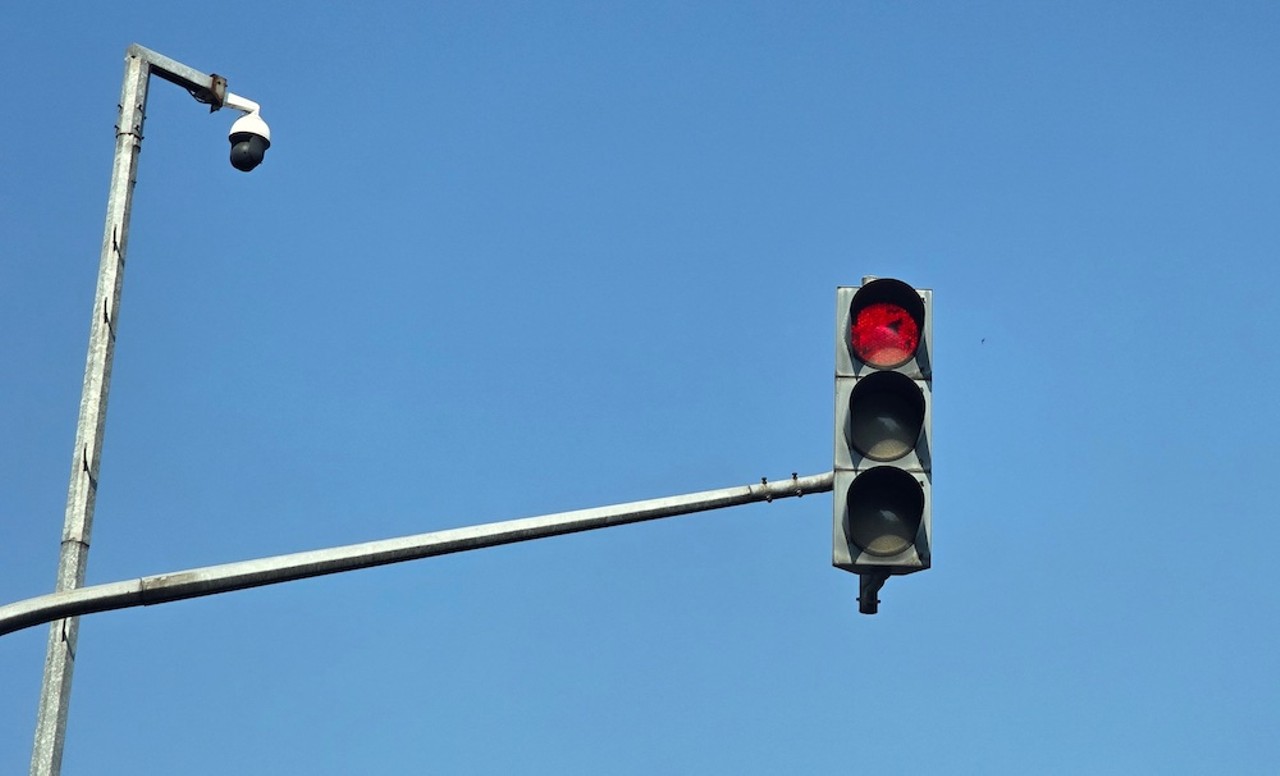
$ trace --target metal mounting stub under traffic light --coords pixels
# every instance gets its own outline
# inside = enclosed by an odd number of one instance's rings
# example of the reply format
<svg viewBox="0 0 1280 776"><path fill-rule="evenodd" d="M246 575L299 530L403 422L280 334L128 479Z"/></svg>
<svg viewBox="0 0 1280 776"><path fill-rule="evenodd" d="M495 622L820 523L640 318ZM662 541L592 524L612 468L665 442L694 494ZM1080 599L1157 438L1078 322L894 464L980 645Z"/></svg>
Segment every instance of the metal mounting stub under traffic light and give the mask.
<svg viewBox="0 0 1280 776"><path fill-rule="evenodd" d="M878 602L876 594L887 577L928 569L931 561L931 507L932 293L893 279L867 279L862 286L837 288L837 325L835 405L833 565L860 575L860 612L875 613Z"/></svg>

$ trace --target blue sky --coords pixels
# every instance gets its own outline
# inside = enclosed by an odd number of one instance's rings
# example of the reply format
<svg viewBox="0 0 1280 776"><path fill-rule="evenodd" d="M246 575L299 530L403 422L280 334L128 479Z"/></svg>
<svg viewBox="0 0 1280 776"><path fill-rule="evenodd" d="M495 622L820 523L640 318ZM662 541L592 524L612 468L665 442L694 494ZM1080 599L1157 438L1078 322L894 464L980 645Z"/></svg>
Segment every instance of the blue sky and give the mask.
<svg viewBox="0 0 1280 776"><path fill-rule="evenodd" d="M934 569L888 582L877 617L856 614L857 578L830 567L831 496L822 495L518 545L139 610L92 615L82 622L64 773L942 773L1270 773L1280 754L1276 478L1275 259L1279 252L1280 8L1270 3L872 3L400 4L240 7L138 2L53 11L34 4L6 14L0 215L4 401L0 403L0 602L44 594L53 584L126 45L134 41L229 81L231 90L261 103L275 141L262 168L246 176L226 163L229 114L210 114L178 88L153 79L137 192L89 571L91 583L470 524L826 471L831 468L834 289L874 273L935 289ZM46 636L44 627L0 637L0 773L26 772Z"/></svg>

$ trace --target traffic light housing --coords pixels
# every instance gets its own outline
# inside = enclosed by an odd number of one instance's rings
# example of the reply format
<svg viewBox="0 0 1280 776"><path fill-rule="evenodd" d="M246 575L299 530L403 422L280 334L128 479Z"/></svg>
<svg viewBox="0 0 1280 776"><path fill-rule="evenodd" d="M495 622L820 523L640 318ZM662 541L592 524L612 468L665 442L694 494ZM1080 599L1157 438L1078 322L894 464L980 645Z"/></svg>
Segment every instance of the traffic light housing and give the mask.
<svg viewBox="0 0 1280 776"><path fill-rule="evenodd" d="M932 291L916 289L898 279L865 279L861 287L838 287L836 323L833 565L860 575L860 612L876 613L878 591L888 576L906 574L929 568L931 560Z"/></svg>

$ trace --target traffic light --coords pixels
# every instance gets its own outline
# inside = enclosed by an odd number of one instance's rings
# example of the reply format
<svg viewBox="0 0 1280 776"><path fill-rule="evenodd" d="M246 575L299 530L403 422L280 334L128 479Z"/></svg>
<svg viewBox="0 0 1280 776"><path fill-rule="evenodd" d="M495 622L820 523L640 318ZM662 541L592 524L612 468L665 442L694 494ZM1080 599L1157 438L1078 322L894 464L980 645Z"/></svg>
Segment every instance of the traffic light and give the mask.
<svg viewBox="0 0 1280 776"><path fill-rule="evenodd" d="M877 612L877 592L888 577L929 569L931 558L931 477L932 291L916 289L898 279L867 279L861 287L838 287L836 325L833 565L860 575L859 611L868 615Z"/></svg>

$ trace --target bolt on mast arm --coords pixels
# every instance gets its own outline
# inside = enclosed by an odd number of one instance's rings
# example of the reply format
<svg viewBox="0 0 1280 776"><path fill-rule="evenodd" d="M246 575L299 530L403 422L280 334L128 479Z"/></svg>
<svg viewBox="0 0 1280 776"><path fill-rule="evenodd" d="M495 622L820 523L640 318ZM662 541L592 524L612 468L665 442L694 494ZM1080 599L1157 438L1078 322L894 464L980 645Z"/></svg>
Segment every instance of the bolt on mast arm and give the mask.
<svg viewBox="0 0 1280 776"><path fill-rule="evenodd" d="M104 611L169 602L423 558L759 502L832 491L834 474L828 473L701 492L445 530L423 534L206 567L61 591L0 606L0 635L59 619Z"/></svg>

